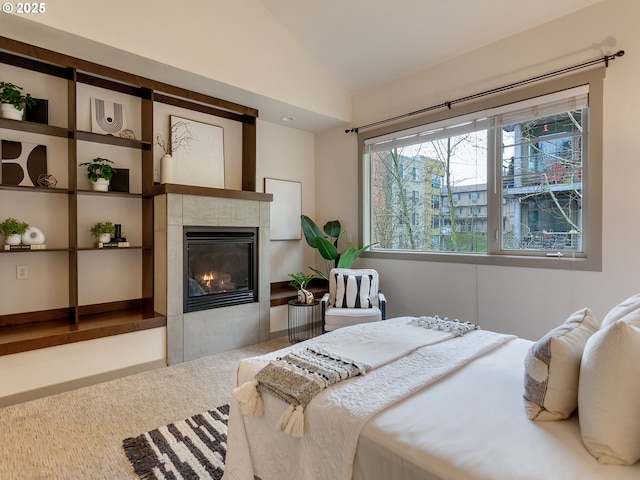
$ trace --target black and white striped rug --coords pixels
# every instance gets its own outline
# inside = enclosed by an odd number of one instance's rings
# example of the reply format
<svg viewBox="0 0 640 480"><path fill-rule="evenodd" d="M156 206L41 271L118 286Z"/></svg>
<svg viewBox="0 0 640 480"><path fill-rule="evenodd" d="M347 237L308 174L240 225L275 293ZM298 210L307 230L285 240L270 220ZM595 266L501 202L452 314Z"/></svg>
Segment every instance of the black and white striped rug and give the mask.
<svg viewBox="0 0 640 480"><path fill-rule="evenodd" d="M124 450L136 473L141 480L171 480L222 479L226 452L227 428L229 412L229 405L224 405L206 412L159 428L133 438L128 438L123 441Z"/></svg>

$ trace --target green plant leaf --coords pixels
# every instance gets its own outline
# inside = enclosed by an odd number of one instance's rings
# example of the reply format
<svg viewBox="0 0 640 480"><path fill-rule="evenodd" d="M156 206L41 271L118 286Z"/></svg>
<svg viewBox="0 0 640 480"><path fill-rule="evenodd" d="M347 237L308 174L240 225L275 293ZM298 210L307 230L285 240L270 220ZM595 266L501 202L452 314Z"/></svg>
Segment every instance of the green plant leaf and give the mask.
<svg viewBox="0 0 640 480"><path fill-rule="evenodd" d="M339 221L338 220L334 220L326 223L323 228L324 232L329 236L335 238L339 237L341 234L341 225Z"/></svg>
<svg viewBox="0 0 640 480"><path fill-rule="evenodd" d="M317 244L317 240L320 238L324 239L324 235L317 225L306 215L301 215L301 219L302 229L306 240L309 246L313 248L318 248Z"/></svg>
<svg viewBox="0 0 640 480"><path fill-rule="evenodd" d="M334 260L339 257L339 253L335 245L325 238L324 237L320 237L316 239L316 247L320 253L323 258L327 260Z"/></svg>
<svg viewBox="0 0 640 480"><path fill-rule="evenodd" d="M351 268L356 258L360 256L366 251L377 243L373 243L358 249L353 246L344 251L340 256L337 267L340 268Z"/></svg>
<svg viewBox="0 0 640 480"><path fill-rule="evenodd" d="M311 267L308 267L313 271L319 276L324 279L328 281L329 279L326 273L323 272L315 268Z"/></svg>

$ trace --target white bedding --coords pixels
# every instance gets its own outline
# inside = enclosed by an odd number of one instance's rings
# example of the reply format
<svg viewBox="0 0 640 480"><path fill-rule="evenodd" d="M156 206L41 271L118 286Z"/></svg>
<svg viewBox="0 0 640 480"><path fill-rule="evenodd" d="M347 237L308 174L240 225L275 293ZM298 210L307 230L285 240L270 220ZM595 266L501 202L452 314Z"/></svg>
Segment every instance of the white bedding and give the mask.
<svg viewBox="0 0 640 480"><path fill-rule="evenodd" d="M514 340L484 355L470 364L375 415L362 429L355 456L353 478L357 480L470 479L593 479L640 479L640 463L630 467L599 465L582 445L577 418L556 422L532 422L528 420L522 400L524 354L531 343L523 340ZM264 395L266 417L241 417L232 404L227 471L244 471L243 475L252 476L251 456L258 464L255 472L281 472L277 479L301 479L298 473L305 470L300 463L309 461L298 456L300 441L275 430L273 426L284 407L280 400ZM330 471L335 459L325 450L318 448L313 459ZM232 432L237 431L239 422L245 424L247 436L240 439L245 445L239 445ZM342 428L332 428L334 440L338 446L344 441ZM264 364L265 358L259 357L243 363L257 369ZM230 473L223 478L243 478ZM318 478L330 478L319 472ZM330 341L330 335L319 337ZM261 480L273 480L266 476Z"/></svg>

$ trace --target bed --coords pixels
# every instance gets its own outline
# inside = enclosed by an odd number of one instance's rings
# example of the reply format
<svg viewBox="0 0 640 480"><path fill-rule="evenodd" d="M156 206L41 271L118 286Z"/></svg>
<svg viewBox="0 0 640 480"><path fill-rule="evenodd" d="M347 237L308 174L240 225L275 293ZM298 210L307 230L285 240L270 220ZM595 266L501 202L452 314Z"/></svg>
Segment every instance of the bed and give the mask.
<svg viewBox="0 0 640 480"><path fill-rule="evenodd" d="M600 463L585 446L577 413L559 421L531 421L523 396L526 360L535 342L476 329L444 338L439 330L423 347L408 326L416 317L400 317L385 321L340 329L270 354L241 361L236 372L235 387L256 383L255 378L273 360L305 349L334 350L344 357L365 355L359 345L393 337L395 331L406 331L411 339L399 358L389 357L367 373L340 381L323 389L304 408L304 433L296 437L276 428L288 406L282 399L267 392L261 394L265 412L258 415L242 414L243 403L234 397L231 406L224 480L303 480L528 479L640 479L640 461L627 466ZM398 347L393 340L383 340L381 350ZM345 416L341 410L345 407L354 410ZM480 347L469 347L482 338ZM637 436L626 442L635 445Z"/></svg>

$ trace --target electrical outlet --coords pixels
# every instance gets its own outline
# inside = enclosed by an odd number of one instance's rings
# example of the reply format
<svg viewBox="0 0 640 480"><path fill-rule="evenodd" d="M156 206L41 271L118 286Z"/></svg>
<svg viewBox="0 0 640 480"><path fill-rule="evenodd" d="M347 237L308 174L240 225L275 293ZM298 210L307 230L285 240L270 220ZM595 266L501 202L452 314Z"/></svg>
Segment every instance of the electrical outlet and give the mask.
<svg viewBox="0 0 640 480"><path fill-rule="evenodd" d="M19 280L27 279L28 277L28 266L17 266L16 269L16 278Z"/></svg>

